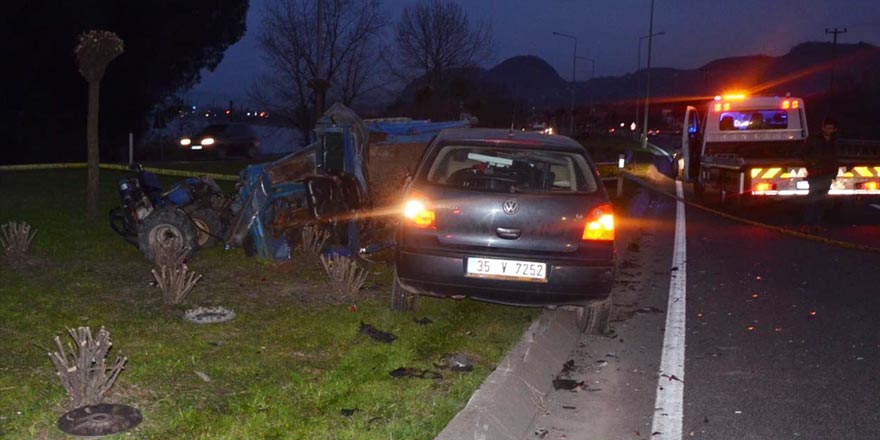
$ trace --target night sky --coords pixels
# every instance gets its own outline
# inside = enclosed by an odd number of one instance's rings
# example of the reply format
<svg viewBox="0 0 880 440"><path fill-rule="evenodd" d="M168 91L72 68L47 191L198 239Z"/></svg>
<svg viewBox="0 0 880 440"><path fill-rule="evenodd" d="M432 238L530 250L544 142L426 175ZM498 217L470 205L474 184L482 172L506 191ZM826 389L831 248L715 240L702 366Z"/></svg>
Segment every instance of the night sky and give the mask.
<svg viewBox="0 0 880 440"><path fill-rule="evenodd" d="M775 56L784 54L794 45L807 41L831 41L831 35L825 35L825 28L848 28L848 33L839 35L839 42L880 44L880 4L874 0L655 0L654 32L664 31L665 35L654 38L652 66L683 68L695 68L717 58L761 54ZM639 37L648 33L650 0L607 0L597 1L575 0L469 0L460 2L473 19L486 19L492 24L497 52L495 59L487 61L484 67L490 67L507 58L518 55L536 55L545 59L568 81L571 77L573 40L552 35L554 31L576 36L579 56L596 60L596 76L619 75L636 70ZM203 79L187 96L201 104L222 103L230 99L241 100L247 87L260 72L262 62L256 40L265 3L272 0L251 0L247 20L248 30L244 37L227 51L223 61L214 72L203 72ZM395 20L405 6L415 2L411 0L383 0L383 6ZM591 62L578 60L576 80L588 80L590 75ZM644 67L647 48L646 39L642 48L642 63ZM386 31L390 39L392 29Z"/></svg>

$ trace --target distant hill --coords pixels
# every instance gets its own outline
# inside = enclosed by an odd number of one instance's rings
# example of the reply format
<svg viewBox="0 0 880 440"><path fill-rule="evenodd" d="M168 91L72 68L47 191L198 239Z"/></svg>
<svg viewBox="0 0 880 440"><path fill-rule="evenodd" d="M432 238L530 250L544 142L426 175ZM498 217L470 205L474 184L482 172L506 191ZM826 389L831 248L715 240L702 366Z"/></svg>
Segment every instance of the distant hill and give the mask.
<svg viewBox="0 0 880 440"><path fill-rule="evenodd" d="M835 107L824 100L829 87L832 64L835 72L835 88L838 98L858 101L857 109L849 108L846 117L866 119L865 113L880 116L880 47L865 43L832 45L826 42L807 42L795 46L786 54L779 56L756 55L716 59L696 69L680 69L657 67L651 69L651 96L659 103L676 103L686 100L702 100L727 90L740 89L749 90L756 94L781 95L786 93L809 98L815 111L810 112L810 116L829 112ZM445 118L456 117L459 112L471 112L482 118L494 108L496 115L489 116L492 121L510 121L510 113L530 113L551 112L569 108L571 98L570 83L562 78L555 69L538 56L527 55L509 58L490 69L470 68L446 72L442 82L429 88L427 78L419 78L406 86L389 113L412 114L418 117ZM575 102L578 107L586 107L588 103L601 107L631 105L636 98L643 96L647 73L646 68L637 72L611 77L600 77L575 83Z"/></svg>
<svg viewBox="0 0 880 440"><path fill-rule="evenodd" d="M712 61L696 69L680 69L657 67L651 69L651 81L652 95L660 97L713 96L721 91L737 88L750 89L763 85L767 87L760 93L773 94L790 93L801 96L823 93L828 89L832 56L832 44L823 42L807 42L795 46L785 55L774 57L763 55L724 58ZM569 82L563 79L556 70L540 57L528 55L509 58L490 69L459 69L446 73L450 82L468 82L471 94L486 91L505 94L513 99L521 100L538 107L552 107L568 105L570 99ZM866 43L852 44L837 44L835 69L837 86L843 88L874 78L880 69L880 48ZM600 77L576 83L576 99L580 104L591 98L597 103L634 99L639 89L643 95L647 72L644 68L638 72L612 77ZM427 85L426 78L419 78L408 85L398 99L402 102L414 102L418 91Z"/></svg>

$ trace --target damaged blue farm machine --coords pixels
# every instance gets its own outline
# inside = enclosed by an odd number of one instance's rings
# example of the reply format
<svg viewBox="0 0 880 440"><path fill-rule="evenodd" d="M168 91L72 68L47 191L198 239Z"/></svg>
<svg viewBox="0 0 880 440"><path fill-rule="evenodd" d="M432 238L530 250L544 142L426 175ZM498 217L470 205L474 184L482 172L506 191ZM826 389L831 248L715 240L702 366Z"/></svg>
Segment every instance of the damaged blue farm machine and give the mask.
<svg viewBox="0 0 880 440"><path fill-rule="evenodd" d="M336 104L330 108L316 125L316 140L302 150L272 162L248 166L241 173L238 190L232 205L234 216L226 237L226 247L242 246L248 255L277 260L289 259L301 242L303 227L314 227L329 232L329 245L324 251L347 255L369 253L390 245L388 241L361 248L361 232L367 223L363 213L371 207L367 169L369 141L367 128L355 113L341 104Z"/></svg>

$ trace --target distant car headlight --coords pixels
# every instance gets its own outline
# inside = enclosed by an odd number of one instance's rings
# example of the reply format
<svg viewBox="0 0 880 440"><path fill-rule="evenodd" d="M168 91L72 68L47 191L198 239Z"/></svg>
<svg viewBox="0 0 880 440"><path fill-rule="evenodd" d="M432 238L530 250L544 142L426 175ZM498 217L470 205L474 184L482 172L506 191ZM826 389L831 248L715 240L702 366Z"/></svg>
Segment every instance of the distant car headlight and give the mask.
<svg viewBox="0 0 880 440"><path fill-rule="evenodd" d="M209 137L202 139L201 144L204 145L211 145L215 143L215 141L213 138Z"/></svg>
<svg viewBox="0 0 880 440"><path fill-rule="evenodd" d="M191 139L189 138L183 138L180 140L180 144L183 146L189 146L191 143Z"/></svg>

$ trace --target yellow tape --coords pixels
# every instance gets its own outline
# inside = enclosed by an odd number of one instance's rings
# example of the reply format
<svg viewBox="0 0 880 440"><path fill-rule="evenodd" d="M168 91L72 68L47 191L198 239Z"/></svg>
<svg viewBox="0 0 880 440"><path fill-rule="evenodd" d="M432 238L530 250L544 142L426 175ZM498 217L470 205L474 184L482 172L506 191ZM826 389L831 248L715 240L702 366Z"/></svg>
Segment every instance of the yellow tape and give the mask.
<svg viewBox="0 0 880 440"><path fill-rule="evenodd" d="M868 246L807 234L791 229L770 225L736 216L720 211L677 197L677 195L664 191L653 186L636 176L629 173L625 173L625 177L643 186L682 202L688 205L704 211L727 219L778 232L783 234L845 248L876 253L880 253L880 248Z"/></svg>
<svg viewBox="0 0 880 440"><path fill-rule="evenodd" d="M57 163L55 164L33 164L11 165L4 165L0 166L0 171L11 171L30 170L53 169L61 169L84 168L88 165L85 163Z"/></svg>
<svg viewBox="0 0 880 440"><path fill-rule="evenodd" d="M232 181L238 181L239 177L235 175L179 170L145 167L144 169L155 174L173 176L192 177L207 176L215 180ZM54 164L34 164L8 165L0 166L0 171L17 171L34 170L57 169L70 169L83 168L87 167L87 163L58 163ZM126 165L110 164L98 164L101 169L126 171L130 171L130 167Z"/></svg>

